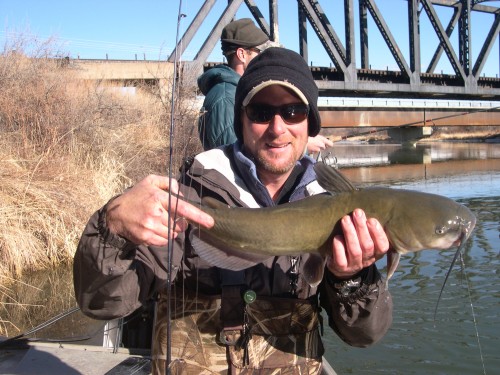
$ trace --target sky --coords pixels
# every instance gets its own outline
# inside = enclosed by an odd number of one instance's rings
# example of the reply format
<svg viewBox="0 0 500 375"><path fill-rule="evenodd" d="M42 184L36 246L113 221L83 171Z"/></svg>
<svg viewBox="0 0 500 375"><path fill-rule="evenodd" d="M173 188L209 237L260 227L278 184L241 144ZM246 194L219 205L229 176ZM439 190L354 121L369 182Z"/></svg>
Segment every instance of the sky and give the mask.
<svg viewBox="0 0 500 375"><path fill-rule="evenodd" d="M166 59L195 16L205 0L4 0L0 0L0 11L2 26L0 30L0 43L4 46L6 41L23 39L40 43L51 38L54 51L71 58L94 59L146 59L151 60ZM377 0L375 1L408 63L409 62L406 0ZM297 7L295 0L278 0L279 30L279 42L286 47L298 51ZM372 69L383 69L398 70L397 66L371 18L369 18L370 65ZM200 48L225 7L227 0L217 0L207 18L181 58L183 60L192 60ZM471 48L474 62L493 22L492 14L472 12L472 39ZM439 42L424 12L421 13L421 28L422 70L426 68ZM343 0L318 0L337 34L345 45L344 30ZM316 66L331 66L331 61L309 26L309 63ZM497 39L481 74L492 77L499 76L499 44ZM446 7L435 7L445 28L453 12ZM436 73L454 74L447 59L443 54ZM218 42L208 60L218 62L223 61ZM268 21L268 0L254 0ZM237 12L236 18L252 17L244 2ZM458 38L455 32L450 39L458 55ZM358 69L360 63L359 40L356 39L356 57ZM482 4L490 6L500 7L500 1L490 1ZM357 25L358 0L354 0L355 20ZM186 16L178 18L179 10Z"/></svg>

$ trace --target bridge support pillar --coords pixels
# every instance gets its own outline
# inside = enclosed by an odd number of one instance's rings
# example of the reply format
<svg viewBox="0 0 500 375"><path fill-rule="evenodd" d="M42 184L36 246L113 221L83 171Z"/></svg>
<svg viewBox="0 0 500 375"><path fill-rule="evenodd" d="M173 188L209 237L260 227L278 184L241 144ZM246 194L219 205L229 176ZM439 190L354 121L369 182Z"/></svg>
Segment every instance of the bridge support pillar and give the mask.
<svg viewBox="0 0 500 375"><path fill-rule="evenodd" d="M388 136L394 140L399 141L403 144L409 144L413 143L422 138L429 137L433 133L432 127L422 127L401 127L395 128L388 130Z"/></svg>

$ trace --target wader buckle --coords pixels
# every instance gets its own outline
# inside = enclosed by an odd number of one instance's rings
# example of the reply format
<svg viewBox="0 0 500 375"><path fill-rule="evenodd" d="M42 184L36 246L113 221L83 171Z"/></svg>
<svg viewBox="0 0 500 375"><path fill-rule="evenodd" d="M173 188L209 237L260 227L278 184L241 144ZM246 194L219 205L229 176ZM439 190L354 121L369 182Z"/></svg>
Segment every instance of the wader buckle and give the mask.
<svg viewBox="0 0 500 375"><path fill-rule="evenodd" d="M239 326L240 327L235 327L225 328L220 331L219 335L219 339L222 344L229 346L236 346L238 343L240 339L243 327Z"/></svg>

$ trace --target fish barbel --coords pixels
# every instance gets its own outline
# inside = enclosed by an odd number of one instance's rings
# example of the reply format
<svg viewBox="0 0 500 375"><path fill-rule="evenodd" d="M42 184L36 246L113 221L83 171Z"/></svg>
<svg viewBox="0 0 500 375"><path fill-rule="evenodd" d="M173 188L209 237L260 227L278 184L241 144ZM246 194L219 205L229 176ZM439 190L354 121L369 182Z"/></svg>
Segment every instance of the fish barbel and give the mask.
<svg viewBox="0 0 500 375"><path fill-rule="evenodd" d="M368 217L376 218L384 228L391 245L387 260L387 283L396 269L401 255L426 249L446 249L464 244L475 226L476 218L467 207L444 196L408 190L376 187L357 189L337 170L322 163L316 163L315 168L319 185L332 194L318 194L296 201L272 207L252 208L230 207L211 198L205 198L200 208L214 218L215 224L211 229L202 228L192 231L191 242L199 256L217 267L240 271L275 256L294 256L306 253L316 254L315 260L305 265L305 275L311 285L316 285L321 281L326 257L331 253L333 236L340 233L340 219L357 208L363 209Z"/></svg>

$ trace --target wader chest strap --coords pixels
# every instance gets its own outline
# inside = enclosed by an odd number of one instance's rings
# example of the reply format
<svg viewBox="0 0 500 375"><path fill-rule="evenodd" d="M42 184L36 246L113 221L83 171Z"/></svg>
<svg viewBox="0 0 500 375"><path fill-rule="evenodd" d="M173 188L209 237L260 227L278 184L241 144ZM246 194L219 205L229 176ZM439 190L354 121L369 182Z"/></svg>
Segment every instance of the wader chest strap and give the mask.
<svg viewBox="0 0 500 375"><path fill-rule="evenodd" d="M245 303L243 299L243 294L245 290L245 271L234 271L222 269L220 271L222 295L221 296L221 305L220 320L224 327L225 328L240 329L244 323L244 315Z"/></svg>

